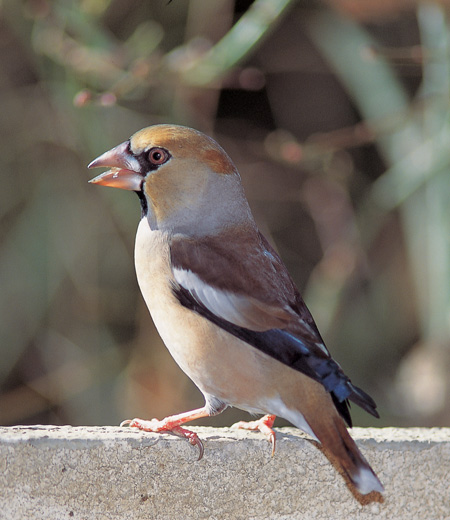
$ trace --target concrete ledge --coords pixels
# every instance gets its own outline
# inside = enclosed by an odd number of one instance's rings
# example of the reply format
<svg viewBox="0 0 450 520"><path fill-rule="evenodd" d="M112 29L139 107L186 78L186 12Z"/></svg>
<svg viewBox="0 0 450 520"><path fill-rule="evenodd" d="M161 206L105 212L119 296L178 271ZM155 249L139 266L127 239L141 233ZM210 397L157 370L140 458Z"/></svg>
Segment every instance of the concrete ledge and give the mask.
<svg viewBox="0 0 450 520"><path fill-rule="evenodd" d="M197 451L184 440L168 435L145 434L136 430L116 427L20 426L0 429L0 518L61 520L66 519L196 519L349 519L450 519L450 429L364 429L354 428L351 433L386 487L384 498L375 493L363 498L353 493L312 441L295 429L287 428L278 429L277 450L274 459L270 455L269 445L260 434L226 429L194 428L205 442L205 457L196 463Z"/></svg>

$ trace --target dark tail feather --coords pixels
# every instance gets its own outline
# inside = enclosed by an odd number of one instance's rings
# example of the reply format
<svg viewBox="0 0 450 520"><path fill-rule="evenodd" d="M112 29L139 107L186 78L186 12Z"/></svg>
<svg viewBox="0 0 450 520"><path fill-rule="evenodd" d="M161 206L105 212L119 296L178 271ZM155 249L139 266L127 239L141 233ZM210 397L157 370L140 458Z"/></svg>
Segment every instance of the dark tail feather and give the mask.
<svg viewBox="0 0 450 520"><path fill-rule="evenodd" d="M321 383L327 391L331 393L334 402L337 408L348 424L351 426L351 421L348 409L348 400L350 400L375 417L379 419L379 415L376 409L376 404L372 398L360 388L355 386L337 363L331 358L322 359L318 357L313 358L311 355L308 359L310 367L313 371L313 375L309 374L305 371L303 372Z"/></svg>
<svg viewBox="0 0 450 520"><path fill-rule="evenodd" d="M352 427L352 421L349 409L350 405L349 400L350 400L375 417L379 419L379 415L376 409L376 404L372 398L369 395L359 388L355 386L348 380L345 383L345 390L344 395L346 396L342 401L342 392L331 391L331 395L334 405L346 422L349 427Z"/></svg>
<svg viewBox="0 0 450 520"><path fill-rule="evenodd" d="M361 389L355 386L350 382L349 383L352 391L348 398L353 402L372 415L377 418L379 418L379 415L376 409L376 404L372 398L365 392Z"/></svg>

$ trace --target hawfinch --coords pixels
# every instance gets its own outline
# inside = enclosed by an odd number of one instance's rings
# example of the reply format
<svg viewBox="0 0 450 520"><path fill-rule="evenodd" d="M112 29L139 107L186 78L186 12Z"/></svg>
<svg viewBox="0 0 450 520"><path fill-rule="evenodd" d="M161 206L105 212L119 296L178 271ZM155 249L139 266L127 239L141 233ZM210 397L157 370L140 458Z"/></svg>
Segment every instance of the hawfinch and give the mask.
<svg viewBox="0 0 450 520"><path fill-rule="evenodd" d="M376 404L370 396L354 385L330 355L311 315L281 259L257 227L245 196L238 171L226 152L211 138L193 129L172 125L157 125L140 130L128 140L105 153L89 164L89 168L106 167L111 168L90 181L95 184L131 190L138 194L142 210L142 217L138 227L135 248L135 264L139 286L158 331L174 359L205 396L205 405L199 409L158 420L134 419L123 423L150 432L171 432L186 438L203 453L203 446L197 434L181 427L188 421L218 414L231 405L255 414L265 414L262 419L248 423L237 423L237 427L261 430L275 446L275 434L272 427L276 415L284 418L321 443L334 457L343 471L362 494L384 490L382 485L348 433L345 423L350 426L349 399L377 418Z"/></svg>

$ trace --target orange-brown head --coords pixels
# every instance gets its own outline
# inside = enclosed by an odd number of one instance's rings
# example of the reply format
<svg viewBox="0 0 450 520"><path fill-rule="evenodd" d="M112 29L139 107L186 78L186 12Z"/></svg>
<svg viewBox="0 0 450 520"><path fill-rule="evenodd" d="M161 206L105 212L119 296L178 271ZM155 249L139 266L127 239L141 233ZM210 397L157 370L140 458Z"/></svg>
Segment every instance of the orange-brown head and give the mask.
<svg viewBox="0 0 450 520"><path fill-rule="evenodd" d="M223 227L251 217L236 168L226 152L211 138L200 132L190 128L176 125L156 125L139 130L128 140L100 156L89 164L88 168L99 167L110 167L110 169L90 181L91 183L131 190L138 193L145 213L152 227L165 228L184 232L189 228L193 234L204 234L209 230Z"/></svg>

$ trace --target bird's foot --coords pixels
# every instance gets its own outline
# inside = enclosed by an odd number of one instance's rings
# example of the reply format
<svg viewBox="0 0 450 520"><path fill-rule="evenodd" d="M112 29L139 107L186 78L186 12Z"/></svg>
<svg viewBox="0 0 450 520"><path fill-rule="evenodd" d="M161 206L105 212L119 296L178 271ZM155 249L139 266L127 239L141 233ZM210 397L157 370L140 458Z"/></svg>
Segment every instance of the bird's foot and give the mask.
<svg viewBox="0 0 450 520"><path fill-rule="evenodd" d="M199 455L198 460L202 459L204 452L204 445L196 433L181 427L179 421L169 416L168 418L161 420L154 419L150 420L144 420L136 418L131 420L125 420L120 425L121 427L126 426L134 427L144 431L156 433L171 433L182 438L186 438L191 444L199 449Z"/></svg>
<svg viewBox="0 0 450 520"><path fill-rule="evenodd" d="M276 436L275 432L272 428L276 417L275 415L266 415L258 420L248 422L242 421L236 423L232 425L232 428L244 429L249 430L258 430L265 435L268 440L272 446L272 456L274 456L276 443Z"/></svg>

